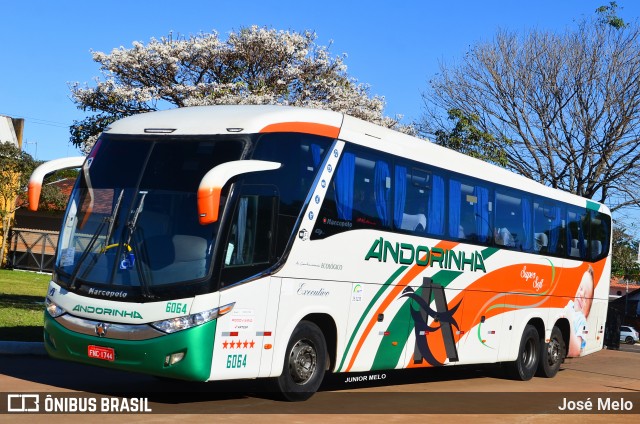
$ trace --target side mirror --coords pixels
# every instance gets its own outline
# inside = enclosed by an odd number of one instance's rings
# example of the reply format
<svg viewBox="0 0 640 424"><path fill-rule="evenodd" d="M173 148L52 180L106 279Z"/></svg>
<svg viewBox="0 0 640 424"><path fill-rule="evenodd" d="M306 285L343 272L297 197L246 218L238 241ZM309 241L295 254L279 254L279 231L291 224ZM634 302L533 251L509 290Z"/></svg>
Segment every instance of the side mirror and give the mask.
<svg viewBox="0 0 640 424"><path fill-rule="evenodd" d="M38 211L39 200L41 192L43 180L46 175L52 172L64 169L81 168L86 159L83 155L82 157L71 157L52 160L42 164L35 169L30 178L28 188L28 207L30 211Z"/></svg>
<svg viewBox="0 0 640 424"><path fill-rule="evenodd" d="M216 222L218 219L220 204L220 197L222 189L230 179L236 176L247 173L274 170L279 168L283 165L277 162L273 162L256 160L239 160L224 163L215 167L206 173L200 183L198 190L198 207L199 221L201 225L205 225Z"/></svg>

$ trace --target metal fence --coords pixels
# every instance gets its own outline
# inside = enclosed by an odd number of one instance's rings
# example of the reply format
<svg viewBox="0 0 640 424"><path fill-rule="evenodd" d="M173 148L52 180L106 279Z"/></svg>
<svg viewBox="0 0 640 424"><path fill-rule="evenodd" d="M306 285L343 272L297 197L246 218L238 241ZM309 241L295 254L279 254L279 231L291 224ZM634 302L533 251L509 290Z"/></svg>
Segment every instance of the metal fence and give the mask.
<svg viewBox="0 0 640 424"><path fill-rule="evenodd" d="M53 272L55 253L58 240L59 232L20 228L13 228L10 232L10 239L8 261L9 266L18 269L22 269L43 272Z"/></svg>

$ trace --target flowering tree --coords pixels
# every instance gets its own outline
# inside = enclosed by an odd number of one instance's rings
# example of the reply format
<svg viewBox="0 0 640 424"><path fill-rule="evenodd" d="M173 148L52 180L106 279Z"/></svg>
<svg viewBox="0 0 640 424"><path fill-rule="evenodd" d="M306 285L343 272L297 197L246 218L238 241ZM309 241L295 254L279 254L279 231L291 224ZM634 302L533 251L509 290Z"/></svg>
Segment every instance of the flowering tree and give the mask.
<svg viewBox="0 0 640 424"><path fill-rule="evenodd" d="M383 116L384 98L379 96L369 97L369 87L348 76L343 56L331 57L328 47L315 45L316 34L312 32L299 33L262 28L253 26L230 33L226 40L220 40L217 33L205 33L189 37L175 37L171 34L158 40L153 39L146 45L136 42L128 49L122 47L109 53L93 52L93 58L100 66L103 78L96 80L95 87L76 83L71 86L72 97L80 109L95 113L71 126L71 142L85 150L91 147L102 129L115 120L125 116L172 106L182 107L186 106L228 104L278 104L336 110L378 124L410 132L411 128L398 126L398 117L393 119Z"/></svg>

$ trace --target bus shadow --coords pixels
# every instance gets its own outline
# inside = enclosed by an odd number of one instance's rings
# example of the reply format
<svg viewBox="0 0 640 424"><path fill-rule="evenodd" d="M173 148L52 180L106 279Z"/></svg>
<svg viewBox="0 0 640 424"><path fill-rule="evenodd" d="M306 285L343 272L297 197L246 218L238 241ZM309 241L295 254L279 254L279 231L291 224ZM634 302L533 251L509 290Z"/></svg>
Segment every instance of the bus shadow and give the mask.
<svg viewBox="0 0 640 424"><path fill-rule="evenodd" d="M52 387L60 392L74 391L103 396L130 397L146 397L150 403L171 405L204 402L240 401L252 399L262 405L282 399L274 390L272 379L219 381L203 383L167 379L57 360L46 357L9 355L1 357L0 366L0 374L10 377ZM453 366L448 367L405 370L374 371L365 373L342 373L326 375L319 391L324 393L389 386L395 386L394 391L406 392L411 391L411 385L429 382L455 381L489 377L502 378L499 367L493 366ZM9 387L1 391L10 391Z"/></svg>
<svg viewBox="0 0 640 424"><path fill-rule="evenodd" d="M440 382L466 380L489 377L494 378L506 378L503 369L497 365L467 365L461 366L432 367L415 369L374 371L359 373L349 373L327 374L319 391L336 391L389 386L406 386L431 382ZM410 387L399 387L403 390L410 390Z"/></svg>

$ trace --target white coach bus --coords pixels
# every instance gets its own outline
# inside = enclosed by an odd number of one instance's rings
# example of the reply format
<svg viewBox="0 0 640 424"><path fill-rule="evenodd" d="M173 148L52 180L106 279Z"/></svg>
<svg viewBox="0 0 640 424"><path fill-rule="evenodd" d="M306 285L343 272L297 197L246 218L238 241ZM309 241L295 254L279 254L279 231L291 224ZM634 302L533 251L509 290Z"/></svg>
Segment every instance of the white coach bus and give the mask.
<svg viewBox="0 0 640 424"><path fill-rule="evenodd" d="M306 399L319 388L325 372L356 372L479 363L504 363L516 379L527 380L536 375L553 377L566 356L581 356L602 349L610 274L611 217L604 205L551 188L448 149L335 112L276 106L216 106L175 109L132 116L116 122L104 131L88 157L60 159L46 163L33 173L30 184L30 207L36 210L43 176L55 169L81 167L61 229L55 267L46 300L44 343L51 357L158 376L195 381L270 378L289 401Z"/></svg>

